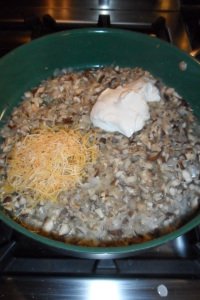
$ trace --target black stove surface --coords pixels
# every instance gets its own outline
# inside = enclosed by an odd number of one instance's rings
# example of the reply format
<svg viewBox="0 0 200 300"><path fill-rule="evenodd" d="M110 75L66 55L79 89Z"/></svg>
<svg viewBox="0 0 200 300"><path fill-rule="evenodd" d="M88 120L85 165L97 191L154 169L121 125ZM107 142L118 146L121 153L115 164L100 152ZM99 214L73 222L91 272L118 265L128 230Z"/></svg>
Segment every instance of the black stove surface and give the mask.
<svg viewBox="0 0 200 300"><path fill-rule="evenodd" d="M70 299L80 300L84 299L95 300L104 299L124 300L131 299L183 299L198 300L200 293L200 226L174 240L161 246L127 258L110 259L104 260L76 258L41 245L12 230L0 221L0 299L6 300L19 299L51 300ZM122 28L153 35L173 44L188 53L198 51L200 44L200 8L199 1L167 1L163 0L141 1L94 1L90 0L84 1L56 1L50 0L24 1L0 0L0 57L19 46L46 34L68 29L90 27L103 27Z"/></svg>

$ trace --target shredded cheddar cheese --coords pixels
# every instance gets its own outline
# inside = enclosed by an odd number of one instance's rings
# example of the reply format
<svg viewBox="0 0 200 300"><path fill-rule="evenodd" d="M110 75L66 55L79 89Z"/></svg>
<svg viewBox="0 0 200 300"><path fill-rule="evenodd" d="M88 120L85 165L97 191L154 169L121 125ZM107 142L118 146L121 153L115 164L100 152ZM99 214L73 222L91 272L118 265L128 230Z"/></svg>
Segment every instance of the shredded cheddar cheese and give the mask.
<svg viewBox="0 0 200 300"><path fill-rule="evenodd" d="M22 194L28 192L34 200L57 200L59 194L63 191L69 190L71 188L75 187L76 184L81 182L81 180L84 175L84 167L89 163L95 161L96 155L96 146L89 141L89 134L83 135L77 130L72 130L58 129L54 130L46 129L40 129L37 131L28 135L22 140L16 143L12 151L9 156L7 174L7 185L10 185L13 190Z"/></svg>

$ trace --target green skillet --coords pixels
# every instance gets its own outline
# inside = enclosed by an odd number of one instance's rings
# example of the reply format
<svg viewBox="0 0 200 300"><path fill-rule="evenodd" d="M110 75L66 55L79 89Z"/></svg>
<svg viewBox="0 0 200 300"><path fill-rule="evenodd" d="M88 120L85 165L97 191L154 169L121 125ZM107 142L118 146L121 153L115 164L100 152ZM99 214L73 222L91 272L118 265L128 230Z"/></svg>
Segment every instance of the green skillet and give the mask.
<svg viewBox="0 0 200 300"><path fill-rule="evenodd" d="M155 76L161 78L165 84L174 87L179 94L191 105L196 115L200 118L200 66L197 61L173 46L156 38L145 35L127 31L108 29L82 29L56 33L36 40L26 45L20 47L3 57L0 61L0 108L1 118L6 107L5 117L19 101L24 92L40 83L40 81L47 78L52 75L55 69L60 68L82 69L92 67L97 67L114 65L135 67L138 66L150 71ZM56 241L29 231L11 219L0 209L0 220L20 233L45 245L73 256L93 258L112 258L129 256L140 251L155 247L174 239L190 230L200 224L200 215L196 215L193 219L177 230L171 233L147 242L121 247L102 247L104 248L75 246ZM180 68L181 64L184 68Z"/></svg>

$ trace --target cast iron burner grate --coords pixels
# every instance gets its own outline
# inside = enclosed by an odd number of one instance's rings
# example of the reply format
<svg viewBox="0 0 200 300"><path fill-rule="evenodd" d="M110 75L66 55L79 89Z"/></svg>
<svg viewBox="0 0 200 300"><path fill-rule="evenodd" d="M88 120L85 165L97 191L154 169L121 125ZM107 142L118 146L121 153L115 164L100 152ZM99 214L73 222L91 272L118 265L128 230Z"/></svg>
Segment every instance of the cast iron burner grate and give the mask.
<svg viewBox="0 0 200 300"><path fill-rule="evenodd" d="M124 20L119 13L112 11L111 13L103 14L97 14L96 20L82 19L84 20L61 20L55 18L49 14L40 15L32 13L26 15L24 12L24 17L17 19L13 18L7 19L0 19L0 57L17 47L34 39L48 34L71 29L89 28L93 27L98 28L98 27L111 28L119 28L134 31L151 35L177 45L180 49L183 45L186 51L190 51L190 45L182 23L179 14L174 12L172 16L166 13L149 13L143 12L142 17L135 12L131 12L128 16L124 15Z"/></svg>
<svg viewBox="0 0 200 300"><path fill-rule="evenodd" d="M31 32L31 39L34 39L43 36L47 34L54 33L63 30L76 29L85 27L85 24L77 23L60 24L55 21L50 15L46 14L41 18L37 16L26 17L24 21L26 26ZM124 29L132 30L149 34L155 35L155 36L168 42L171 42L169 32L167 27L166 22L164 17L160 16L152 23L147 25L138 23L133 25L134 24L128 25L124 25L123 28ZM112 24L111 21L110 15L99 15L97 23L94 25L88 24L88 27L115 28L121 28L121 26Z"/></svg>

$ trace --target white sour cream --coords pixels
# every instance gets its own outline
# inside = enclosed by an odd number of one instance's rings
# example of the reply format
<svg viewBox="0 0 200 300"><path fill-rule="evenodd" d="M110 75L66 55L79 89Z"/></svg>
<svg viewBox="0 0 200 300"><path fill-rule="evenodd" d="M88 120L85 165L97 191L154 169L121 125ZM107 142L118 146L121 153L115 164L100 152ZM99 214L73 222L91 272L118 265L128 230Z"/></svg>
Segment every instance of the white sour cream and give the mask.
<svg viewBox="0 0 200 300"><path fill-rule="evenodd" d="M150 117L149 111L149 107L147 102L160 101L160 95L158 90L151 80L143 78L128 84L124 86L120 86L115 89L108 88L101 93L92 109L90 114L90 118L94 126L102 129L109 132L119 132L125 136L129 137L135 132L139 131L144 127L145 123Z"/></svg>

